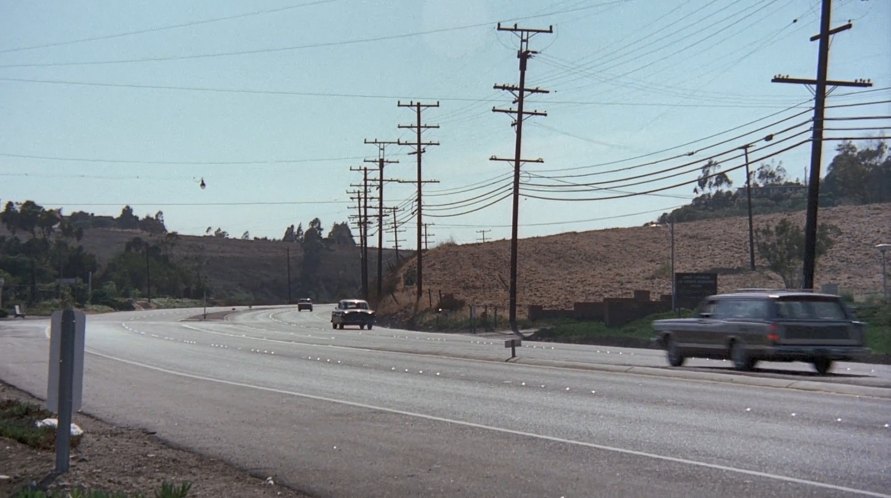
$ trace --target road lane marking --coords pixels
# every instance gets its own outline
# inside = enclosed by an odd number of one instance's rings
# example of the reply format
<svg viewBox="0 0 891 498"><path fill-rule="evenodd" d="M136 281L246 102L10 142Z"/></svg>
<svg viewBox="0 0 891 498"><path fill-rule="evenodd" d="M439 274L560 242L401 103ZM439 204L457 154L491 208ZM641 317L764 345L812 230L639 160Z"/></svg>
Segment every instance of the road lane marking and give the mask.
<svg viewBox="0 0 891 498"><path fill-rule="evenodd" d="M751 476L831 490L882 498L891 498L891 495L792 477L704 462L593 443L539 434L419 413L304 393L186 373L124 359L88 350L89 353L103 358L168 374L187 378L238 387L326 402L359 408L373 410L432 421L440 422L524 437L578 446L621 454L641 457Z"/></svg>

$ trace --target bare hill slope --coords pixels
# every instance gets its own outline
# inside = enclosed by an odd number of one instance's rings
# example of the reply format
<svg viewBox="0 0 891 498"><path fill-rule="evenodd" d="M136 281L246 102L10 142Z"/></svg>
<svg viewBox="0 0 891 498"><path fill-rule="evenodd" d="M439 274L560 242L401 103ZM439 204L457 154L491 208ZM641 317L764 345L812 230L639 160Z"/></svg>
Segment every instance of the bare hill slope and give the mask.
<svg viewBox="0 0 891 498"><path fill-rule="evenodd" d="M630 297L633 290L648 290L654 298L670 292L670 234L667 225L600 230L525 239L519 241L518 314L524 316L528 305L542 305L548 308L570 308L576 301L598 301L605 297ZM874 244L891 242L891 203L822 209L818 222L836 225L841 231L829 253L817 261L816 287L829 283L838 284L842 293L849 293L859 298L881 295L881 257ZM719 291L745 287L782 287L782 279L765 269L764 260L756 256L757 271L749 272L747 217L739 217L675 224L675 272L718 272ZM424 254L424 306L429 306L428 289L435 305L440 293L449 293L469 304L506 306L508 301L509 263L509 241L503 240L483 244L443 245ZM394 297L381 303L380 310L393 312L413 301L417 288L404 286L400 278ZM756 229L785 218L804 226L805 212L756 216L753 221ZM415 264L410 262L401 271L413 273Z"/></svg>

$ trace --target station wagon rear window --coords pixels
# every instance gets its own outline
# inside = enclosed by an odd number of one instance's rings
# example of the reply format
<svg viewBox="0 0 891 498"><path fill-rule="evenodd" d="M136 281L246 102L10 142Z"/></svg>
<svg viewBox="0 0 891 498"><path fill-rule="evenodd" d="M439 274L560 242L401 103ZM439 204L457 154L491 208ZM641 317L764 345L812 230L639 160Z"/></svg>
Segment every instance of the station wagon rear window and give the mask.
<svg viewBox="0 0 891 498"><path fill-rule="evenodd" d="M778 317L786 319L819 320L847 320L847 314L841 302L834 299L825 299L803 296L792 296L776 300Z"/></svg>

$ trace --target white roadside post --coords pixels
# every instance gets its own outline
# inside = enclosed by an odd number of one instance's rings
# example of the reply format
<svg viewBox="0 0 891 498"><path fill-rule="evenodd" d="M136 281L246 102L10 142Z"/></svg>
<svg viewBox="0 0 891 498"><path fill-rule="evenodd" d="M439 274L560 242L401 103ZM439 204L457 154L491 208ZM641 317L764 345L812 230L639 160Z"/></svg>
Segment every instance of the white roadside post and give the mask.
<svg viewBox="0 0 891 498"><path fill-rule="evenodd" d="M80 310L66 309L54 312L51 318L50 351L47 397L47 409L58 415L56 434L56 474L63 474L69 470L70 435L73 412L80 409L82 401L82 391L85 326L85 314Z"/></svg>

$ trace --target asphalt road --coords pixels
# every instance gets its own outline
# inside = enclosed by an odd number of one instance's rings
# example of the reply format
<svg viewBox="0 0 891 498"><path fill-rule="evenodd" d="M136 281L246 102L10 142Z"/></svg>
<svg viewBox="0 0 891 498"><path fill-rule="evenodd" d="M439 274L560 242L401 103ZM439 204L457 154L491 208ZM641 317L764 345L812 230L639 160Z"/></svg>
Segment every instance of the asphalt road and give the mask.
<svg viewBox="0 0 891 498"><path fill-rule="evenodd" d="M660 351L525 342L512 361L501 337L421 333L383 328L332 330L327 320L331 307L317 304L313 313L287 308L241 310L223 320L185 320L201 310L165 310L88 316L83 411L120 425L144 428L177 445L207 453L316 496L663 496L891 496L891 367L841 362L827 378L815 376L805 364L763 364L760 371L739 375L726 362L697 360L688 368L668 369ZM44 398L48 359L47 320L0 320L0 379Z"/></svg>

